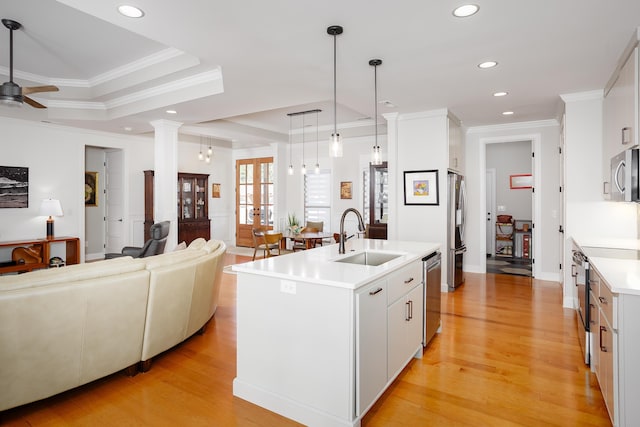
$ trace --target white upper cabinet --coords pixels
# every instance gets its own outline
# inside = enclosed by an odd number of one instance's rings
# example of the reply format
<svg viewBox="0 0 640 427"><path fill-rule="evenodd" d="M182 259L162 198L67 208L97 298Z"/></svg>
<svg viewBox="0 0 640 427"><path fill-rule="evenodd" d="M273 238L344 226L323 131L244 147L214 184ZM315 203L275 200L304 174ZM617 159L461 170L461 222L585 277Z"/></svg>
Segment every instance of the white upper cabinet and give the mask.
<svg viewBox="0 0 640 427"><path fill-rule="evenodd" d="M638 81L639 75L638 58L638 45L639 33L636 31L620 59L618 66L609 81L604 91L603 114L603 177L604 183L603 190L605 198L609 199L611 180L610 167L611 158L626 149L638 146L638 130L639 116L638 101L640 94Z"/></svg>
<svg viewBox="0 0 640 427"><path fill-rule="evenodd" d="M455 171L460 172L464 172L464 150L461 125L459 121L450 116L447 118L448 128L448 141L449 163L448 168Z"/></svg>

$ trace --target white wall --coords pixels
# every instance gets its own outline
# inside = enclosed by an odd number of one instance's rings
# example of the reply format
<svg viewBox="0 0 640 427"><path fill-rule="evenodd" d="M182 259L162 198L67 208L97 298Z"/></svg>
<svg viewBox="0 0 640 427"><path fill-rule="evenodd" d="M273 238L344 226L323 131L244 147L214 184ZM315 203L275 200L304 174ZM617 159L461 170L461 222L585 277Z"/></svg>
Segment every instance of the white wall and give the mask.
<svg viewBox="0 0 640 427"><path fill-rule="evenodd" d="M447 176L448 154L448 131L447 110L435 110L426 112L395 116L385 116L390 120L389 151L389 163L388 167L390 195L389 239L415 241L424 241L440 243L443 256L442 263L442 275L443 289L446 289L447 253ZM404 171L438 170L439 205L404 205Z"/></svg>
<svg viewBox="0 0 640 427"><path fill-rule="evenodd" d="M488 170L492 168L496 170L496 205L505 207L503 211L497 211L497 214L503 214L512 215L513 219L524 220L532 220L532 189L510 189L510 175L531 173L531 165L532 161L531 154L532 150L531 145L531 141L517 141L515 142L489 144L486 148L486 166Z"/></svg>
<svg viewBox="0 0 640 427"><path fill-rule="evenodd" d="M536 153L534 176L534 185L536 189L536 203L534 207L534 254L535 260L534 271L536 278L547 280L560 280L559 267L561 258L558 246L558 228L560 223L559 172L559 124L555 121L520 123L508 125L468 128L466 136L466 168L468 196L467 233L467 255L465 261L465 270L482 273L486 272L486 197L485 174L486 148L488 144L504 142L529 140L533 142Z"/></svg>
<svg viewBox="0 0 640 427"><path fill-rule="evenodd" d="M1 164L5 166L20 166L29 168L30 189L29 194L29 207L25 209L0 209L0 241L43 238L46 232L45 217L39 216L39 207L42 199L50 197L59 199L65 215L55 219L55 231L56 235L80 236L82 248L85 240L84 195L85 146L121 148L125 153L125 184L129 190L125 202L125 210L130 216L124 219L128 225L125 229L126 241L132 242L132 230L130 226L129 217L143 212L143 180L138 178L144 169L153 169L153 141L147 138L90 131L36 122L4 118L0 118L0 127L3 131L3 144Z"/></svg>

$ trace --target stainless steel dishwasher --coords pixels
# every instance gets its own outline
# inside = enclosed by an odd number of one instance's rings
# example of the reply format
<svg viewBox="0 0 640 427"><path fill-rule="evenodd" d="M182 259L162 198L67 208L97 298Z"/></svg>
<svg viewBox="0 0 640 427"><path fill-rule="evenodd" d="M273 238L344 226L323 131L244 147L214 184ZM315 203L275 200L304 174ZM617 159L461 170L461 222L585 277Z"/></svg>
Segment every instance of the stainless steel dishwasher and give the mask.
<svg viewBox="0 0 640 427"><path fill-rule="evenodd" d="M423 346L426 347L440 327L441 317L441 253L437 251L421 259L423 262L424 300L424 306L425 308L423 330Z"/></svg>

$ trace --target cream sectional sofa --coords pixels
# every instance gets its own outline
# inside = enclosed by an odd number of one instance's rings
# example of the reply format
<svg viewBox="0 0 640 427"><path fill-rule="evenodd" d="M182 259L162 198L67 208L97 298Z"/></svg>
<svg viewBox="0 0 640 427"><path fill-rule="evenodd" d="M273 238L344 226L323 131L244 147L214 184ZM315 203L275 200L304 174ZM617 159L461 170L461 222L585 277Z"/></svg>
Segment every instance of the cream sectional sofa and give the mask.
<svg viewBox="0 0 640 427"><path fill-rule="evenodd" d="M217 308L225 245L222 241L197 239L185 250L139 259L126 257L8 276L0 276L0 411L48 397L124 369L138 367L147 370L152 357L174 346L205 327Z"/></svg>

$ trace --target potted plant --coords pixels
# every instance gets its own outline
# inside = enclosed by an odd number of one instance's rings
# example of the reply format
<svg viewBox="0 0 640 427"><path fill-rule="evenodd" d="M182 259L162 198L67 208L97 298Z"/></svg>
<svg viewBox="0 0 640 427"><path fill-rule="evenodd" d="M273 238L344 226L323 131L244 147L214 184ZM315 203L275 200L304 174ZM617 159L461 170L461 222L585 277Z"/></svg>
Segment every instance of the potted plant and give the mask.
<svg viewBox="0 0 640 427"><path fill-rule="evenodd" d="M291 232L295 234L297 234L301 231L303 227L300 224L298 219L295 214L295 213L291 214L288 214L288 227Z"/></svg>

